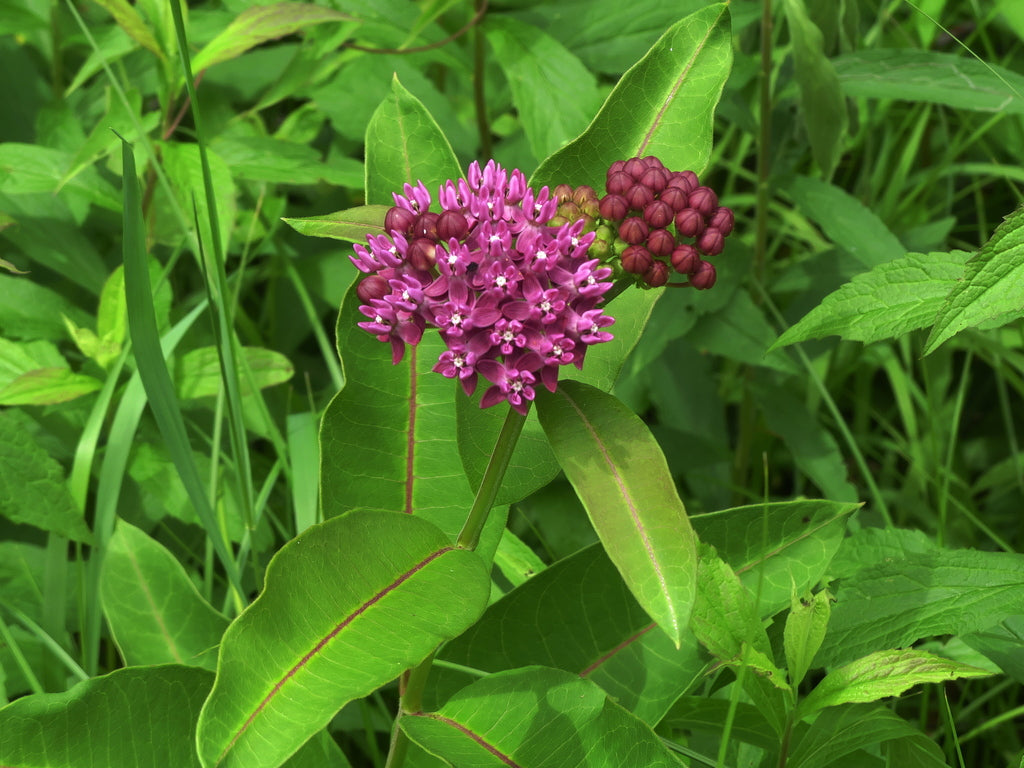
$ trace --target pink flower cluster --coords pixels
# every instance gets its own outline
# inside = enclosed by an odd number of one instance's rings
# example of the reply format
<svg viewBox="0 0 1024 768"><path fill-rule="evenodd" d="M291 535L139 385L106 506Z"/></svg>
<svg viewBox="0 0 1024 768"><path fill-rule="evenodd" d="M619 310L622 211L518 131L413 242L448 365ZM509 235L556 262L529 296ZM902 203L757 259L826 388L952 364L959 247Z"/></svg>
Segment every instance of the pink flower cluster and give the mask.
<svg viewBox="0 0 1024 768"><path fill-rule="evenodd" d="M483 408L505 401L525 415L538 382L555 392L560 366L572 363L581 369L588 346L613 338L605 329L615 321L597 308L608 288L612 270L586 255L595 233L582 233L584 221L549 227L558 206L546 187L535 193L519 170L509 173L492 160L483 170L473 162L465 179L444 182L437 195L443 212L430 212L431 197L422 182L406 186L385 219L385 235L368 237L368 247L356 245L353 263L367 275L357 288L366 320L358 325L392 346L394 363L402 359L406 344L417 344L428 325L438 328L447 348L432 369L449 378L458 378L466 394L473 394L480 374L491 384L480 402Z"/></svg>

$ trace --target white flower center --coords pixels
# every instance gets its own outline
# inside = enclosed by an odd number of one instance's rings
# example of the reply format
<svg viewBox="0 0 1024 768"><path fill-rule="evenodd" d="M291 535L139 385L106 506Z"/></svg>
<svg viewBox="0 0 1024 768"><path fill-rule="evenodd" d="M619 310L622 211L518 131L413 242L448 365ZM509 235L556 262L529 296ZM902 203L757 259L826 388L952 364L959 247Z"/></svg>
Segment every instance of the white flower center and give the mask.
<svg viewBox="0 0 1024 768"><path fill-rule="evenodd" d="M495 279L495 283L497 287L503 287L506 285L507 281L504 275L500 275Z"/></svg>
<svg viewBox="0 0 1024 768"><path fill-rule="evenodd" d="M462 316L457 312L452 314L450 321L451 325L461 325L463 321Z"/></svg>
<svg viewBox="0 0 1024 768"><path fill-rule="evenodd" d="M549 312L551 309L551 304L549 300L545 300L541 302L540 307L545 313Z"/></svg>

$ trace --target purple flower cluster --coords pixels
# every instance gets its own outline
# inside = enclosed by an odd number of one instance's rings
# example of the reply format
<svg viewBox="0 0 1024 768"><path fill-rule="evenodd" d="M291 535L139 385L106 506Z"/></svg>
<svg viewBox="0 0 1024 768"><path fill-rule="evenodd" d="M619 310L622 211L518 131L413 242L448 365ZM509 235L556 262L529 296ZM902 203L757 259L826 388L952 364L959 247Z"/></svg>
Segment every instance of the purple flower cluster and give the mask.
<svg viewBox="0 0 1024 768"><path fill-rule="evenodd" d="M586 256L595 233L583 233L583 220L550 227L558 205L546 187L535 193L519 170L509 173L492 160L483 170L474 161L465 179L445 182L438 191L441 213L430 212L431 197L422 182L406 186L385 218L385 235L368 237L368 247L356 244L353 262L366 276L357 288L366 320L358 325L391 345L393 362L401 360L406 344L418 344L427 326L437 327L447 347L432 370L459 380L466 394L473 394L480 374L491 384L480 402L483 408L505 401L525 415L539 382L554 392L560 366L572 363L581 369L588 346L613 338L605 329L615 321L597 308L610 285L611 269Z"/></svg>

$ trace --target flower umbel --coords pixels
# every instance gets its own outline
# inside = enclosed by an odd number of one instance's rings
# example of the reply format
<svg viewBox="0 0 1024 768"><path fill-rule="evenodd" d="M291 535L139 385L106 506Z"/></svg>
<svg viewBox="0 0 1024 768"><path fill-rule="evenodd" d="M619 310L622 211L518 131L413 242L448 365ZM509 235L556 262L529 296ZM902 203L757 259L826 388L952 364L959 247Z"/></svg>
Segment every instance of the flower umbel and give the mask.
<svg viewBox="0 0 1024 768"><path fill-rule="evenodd" d="M358 325L392 346L393 363L401 360L406 344L417 344L427 326L437 328L447 347L432 370L450 378L457 378L467 395L474 392L480 373L491 385L480 402L483 408L505 401L524 415L535 396L535 383L555 391L559 366L571 363L581 369L588 346L613 338L605 329L615 321L597 308L611 284L612 270L586 255L595 233L583 233L582 221L552 222L558 204L546 187L534 193L520 170L507 171L492 160L482 169L474 161L464 179L446 181L439 190L440 214L428 211L432 199L424 184L406 185L385 219L386 236L367 237L368 246L355 245L354 265L368 276L361 281L358 292L365 304L359 309L368 319Z"/></svg>

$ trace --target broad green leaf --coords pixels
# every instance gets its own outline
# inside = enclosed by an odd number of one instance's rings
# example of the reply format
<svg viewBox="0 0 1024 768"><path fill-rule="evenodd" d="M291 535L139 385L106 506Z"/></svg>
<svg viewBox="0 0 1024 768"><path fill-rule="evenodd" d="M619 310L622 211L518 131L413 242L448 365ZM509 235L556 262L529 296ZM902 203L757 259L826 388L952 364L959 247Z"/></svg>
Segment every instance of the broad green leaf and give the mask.
<svg viewBox="0 0 1024 768"><path fill-rule="evenodd" d="M390 205L367 205L323 215L303 218L284 218L283 220L301 234L309 236L326 237L356 243L365 244L368 235L385 235L384 224L385 216Z"/></svg>
<svg viewBox="0 0 1024 768"><path fill-rule="evenodd" d="M506 528L495 552L494 563L500 569L503 576L515 587L520 586L532 577L545 569L546 565L531 548L510 530Z"/></svg>
<svg viewBox="0 0 1024 768"><path fill-rule="evenodd" d="M391 91L374 113L366 129L366 199L369 203L393 206L393 193L402 193L404 184L422 181L436 203L438 187L446 180L461 178L462 172L459 163L447 139L432 116L418 99L405 89L396 76L392 78ZM361 242L365 242L365 232Z"/></svg>
<svg viewBox="0 0 1024 768"><path fill-rule="evenodd" d="M15 413L0 410L0 466L4 467L0 475L0 515L15 523L27 524L80 542L91 543L92 534L69 492L62 467L40 446Z"/></svg>
<svg viewBox="0 0 1024 768"><path fill-rule="evenodd" d="M541 667L529 667L495 674L465 687L436 712L419 712L401 717L400 725L414 742L458 768L509 768L619 768L623 766L668 767L678 765L651 729L610 700L598 686L569 672Z"/></svg>
<svg viewBox="0 0 1024 768"><path fill-rule="evenodd" d="M328 404L321 426L321 493L325 518L359 507L422 515L454 538L459 534L475 495L464 475L457 448L454 397L465 397L452 381L431 370L445 346L436 332L427 332L418 345L407 347L403 361L393 365L391 347L356 325L365 318L358 310L359 300L354 290L349 290L336 329L346 380L345 388ZM485 531L481 553L488 560L505 524L494 513Z"/></svg>
<svg viewBox="0 0 1024 768"><path fill-rule="evenodd" d="M855 276L852 280L824 298L821 303L779 337L772 349L802 341L834 334L846 339L868 343L898 337L934 322L946 298L962 278L969 254L962 251L923 253L912 253L887 263L878 264L868 271Z"/></svg>
<svg viewBox="0 0 1024 768"><path fill-rule="evenodd" d="M584 505L601 542L640 604L679 648L695 598L696 558L696 539L661 450L645 424L617 398L580 382L562 381L555 393L538 392L537 402L539 418L558 461Z"/></svg>
<svg viewBox="0 0 1024 768"><path fill-rule="evenodd" d="M262 43L298 32L307 27L331 21L351 20L348 15L328 7L313 4L286 2L269 5L251 7L244 11L198 53L192 60L192 70L197 73L218 63L238 57L246 51Z"/></svg>
<svg viewBox="0 0 1024 768"><path fill-rule="evenodd" d="M234 178L293 185L313 185L322 180L330 184L358 189L363 185L363 164L352 158L337 158L334 162L324 163L320 153L310 145L264 136L220 136L211 142L211 148L230 166Z"/></svg>
<svg viewBox="0 0 1024 768"><path fill-rule="evenodd" d="M100 592L104 614L127 666L136 666L172 663L200 666L213 670L216 664L216 648L229 621L202 598L178 560L162 545L137 528L121 520L111 538L101 568Z"/></svg>
<svg viewBox="0 0 1024 768"><path fill-rule="evenodd" d="M653 727L676 698L699 682L707 658L699 652L693 635L687 632L679 649L654 624L633 597L602 547L595 544L559 561L535 575L490 606L476 624L444 647L432 676L434 698L443 701L469 680L463 675L440 664L447 662L490 673L532 665L541 665L565 670L595 682L622 706Z"/></svg>
<svg viewBox="0 0 1024 768"><path fill-rule="evenodd" d="M731 67L732 51L728 5L714 3L684 18L669 28L641 60L623 75L586 131L571 143L546 159L531 178L531 186L553 186L564 182L576 186L587 184L603 190L606 170L612 162L638 155L656 155L672 170L690 169L702 174L710 158L713 114Z"/></svg>
<svg viewBox="0 0 1024 768"><path fill-rule="evenodd" d="M794 596L786 621L783 638L789 684L796 686L801 683L825 636L831 609L831 596L826 589L812 596L808 593L802 597Z"/></svg>
<svg viewBox="0 0 1024 768"><path fill-rule="evenodd" d="M486 605L490 582L484 564L473 552L455 549L440 530L415 516L357 510L312 527L284 546L268 565L265 591L230 625L221 642L216 681L199 719L198 744L203 766L276 767L328 722L346 702L368 694L424 659L441 641L455 636L475 621Z"/></svg>
<svg viewBox="0 0 1024 768"><path fill-rule="evenodd" d="M822 33L809 16L803 0L786 0L784 6L791 38L794 63L794 74L801 93L801 111L814 158L826 178L830 178L841 153L843 139L847 125L847 110L844 96L841 92L834 67L824 54Z"/></svg>
<svg viewBox="0 0 1024 768"><path fill-rule="evenodd" d="M22 374L5 385L0 391L0 405L12 406L19 405L48 405L66 402L96 391L102 387L102 382L91 376L75 373L66 367L61 366L35 369Z"/></svg>
<svg viewBox="0 0 1024 768"><path fill-rule="evenodd" d="M823 576L843 540L847 518L860 505L819 500L788 501L739 507L693 517L692 523L701 541L714 545L721 557L732 566L752 595L760 595L758 615L762 617L773 615L790 604L792 589L802 592L812 589Z"/></svg>
<svg viewBox="0 0 1024 768"><path fill-rule="evenodd" d="M835 500L852 501L858 498L858 492L849 481L846 460L832 434L820 421L818 415L809 412L804 392L795 391L791 379L777 384L763 376L757 376L752 383L751 391L764 419L766 428L784 441L797 466L821 491L823 496Z"/></svg>
<svg viewBox="0 0 1024 768"><path fill-rule="evenodd" d="M96 335L106 343L119 348L127 338L127 318L126 299L124 289L124 280L123 265L119 265L107 280L101 293L96 326Z"/></svg>
<svg viewBox="0 0 1024 768"><path fill-rule="evenodd" d="M165 59L165 54L149 26L132 5L125 0L96 0L97 4L104 8L113 16L119 27L138 43L161 59Z"/></svg>
<svg viewBox="0 0 1024 768"><path fill-rule="evenodd" d="M985 629L1000 617L1024 612L1024 555L933 547L925 552L907 551L902 557L880 559L839 582L826 638L813 666L836 666L878 650L908 646L920 639L936 635L965 634Z"/></svg>
<svg viewBox="0 0 1024 768"><path fill-rule="evenodd" d="M881 707L866 705L846 705L822 711L810 727L794 740L789 758L786 763L787 768L831 768L842 758L862 749L874 750L879 743L889 751L890 765L898 765L904 768L944 768L947 764L941 750L934 741L891 711ZM893 748L898 744L905 748L898 753L906 756L907 762L892 760L894 753Z"/></svg>
<svg viewBox="0 0 1024 768"><path fill-rule="evenodd" d="M1024 313L1024 303L1021 299L1021 286L1024 282L1024 206L1007 217L981 249L967 263L962 280L955 283L939 313L925 346L924 354L929 354L947 340L969 327L998 327L1021 317Z"/></svg>
<svg viewBox="0 0 1024 768"><path fill-rule="evenodd" d="M864 206L861 202L839 187L820 180L799 176L792 179L785 188L792 197L801 211L822 230L831 241L848 252L867 269L899 259L906 254L906 250L877 215Z"/></svg>
<svg viewBox="0 0 1024 768"><path fill-rule="evenodd" d="M214 396L221 391L223 385L220 365L216 347L208 346L192 350L184 355L177 363L175 369L175 382L179 397L189 399ZM272 350L260 348L244 347L240 350L246 362L238 361L239 375L243 395L249 394L248 377L243 375L243 365L251 371L254 384L261 389L279 384L290 379L294 373L294 368L285 356Z"/></svg>
<svg viewBox="0 0 1024 768"><path fill-rule="evenodd" d="M896 696L917 684L943 682L960 678L972 678L990 676L988 671L918 650L886 650L875 652L830 672L799 705L798 713L802 718L822 708L850 703L869 703L885 697Z"/></svg>
<svg viewBox="0 0 1024 768"><path fill-rule="evenodd" d="M25 278L0 274L0 294L5 298L0 303L0 334L8 340L31 339L58 342L65 341L68 335L61 317L69 317L80 326L89 322L89 315L60 292Z"/></svg>
<svg viewBox="0 0 1024 768"><path fill-rule="evenodd" d="M0 765L45 768L199 768L195 747L196 720L212 681L212 673L197 667L167 666L123 669L79 683L66 692L25 696L0 710Z"/></svg>
<svg viewBox="0 0 1024 768"><path fill-rule="evenodd" d="M729 700L692 695L679 697L661 722L661 727L721 735L732 705ZM737 701L732 726L729 732L730 738L754 745L762 749L769 750L778 747L778 738L773 728L754 705Z"/></svg>
<svg viewBox="0 0 1024 768"><path fill-rule="evenodd" d="M190 143L166 142L162 149L165 169L174 187L180 206L191 222L194 209L203 233L203 243L211 250L213 241L210 231L209 215L207 208L202 169L198 144ZM221 236L221 252L228 253L228 247L237 209L236 190L230 167L214 151L207 149L213 183L214 197Z"/></svg>
<svg viewBox="0 0 1024 768"><path fill-rule="evenodd" d="M54 193L61 187L91 202L111 210L119 210L118 197L112 186L94 168L83 171L66 183L61 184L73 160L72 154L54 148L24 143L0 143L0 193L7 195L27 195L37 193ZM19 216L19 224L24 223Z"/></svg>
<svg viewBox="0 0 1024 768"><path fill-rule="evenodd" d="M972 648L982 653L1018 683L1024 684L1024 615L1013 615L1005 618L997 624L989 627L982 631L964 636L963 641Z"/></svg>
<svg viewBox="0 0 1024 768"><path fill-rule="evenodd" d="M935 103L961 109L1019 114L1024 112L1024 76L1001 67L973 59L967 54L917 50L906 48L893 49L875 48L845 54L833 60L842 88L847 95Z"/></svg>
<svg viewBox="0 0 1024 768"><path fill-rule="evenodd" d="M513 103L535 158L540 162L584 130L602 102L594 75L568 50L538 27L527 25L506 16L494 15L485 19L484 32L511 89Z"/></svg>
<svg viewBox="0 0 1024 768"><path fill-rule="evenodd" d="M560 380L574 379L609 392L617 379L625 361L642 336L655 305L662 295L662 291L630 289L616 297L604 311L615 318L615 324L609 328L614 337L611 341L591 346L587 352L584 368L580 370L572 366L564 366L560 372ZM559 466L532 411L518 442L495 503L510 503L521 500L547 484L558 474ZM457 406L459 452L468 478L473 486L479 484L504 419L504 414L498 409L479 409L474 404L482 395L481 391L470 401L458 401Z"/></svg>

